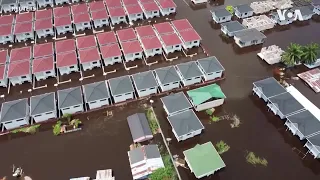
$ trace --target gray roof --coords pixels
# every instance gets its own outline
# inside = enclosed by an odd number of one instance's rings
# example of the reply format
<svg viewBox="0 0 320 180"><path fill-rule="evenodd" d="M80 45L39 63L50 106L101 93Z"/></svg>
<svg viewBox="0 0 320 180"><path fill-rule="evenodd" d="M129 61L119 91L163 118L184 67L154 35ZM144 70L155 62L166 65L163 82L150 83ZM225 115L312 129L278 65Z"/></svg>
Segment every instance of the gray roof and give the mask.
<svg viewBox="0 0 320 180"><path fill-rule="evenodd" d="M106 82L104 81L100 81L102 82L97 82L89 84L83 85L84 96L86 101L86 102L90 102L103 99L110 98L109 91L107 86L108 86Z"/></svg>
<svg viewBox="0 0 320 180"><path fill-rule="evenodd" d="M18 2L18 0L2 0L1 3L1 5L12 4L14 4Z"/></svg>
<svg viewBox="0 0 320 180"><path fill-rule="evenodd" d="M298 7L292 8L293 11L297 9L300 10L302 16L306 16L313 15L314 14L313 10L313 6L300 6Z"/></svg>
<svg viewBox="0 0 320 180"><path fill-rule="evenodd" d="M143 113L138 113L127 117L127 121L129 126L132 137L135 143L137 139L142 138L146 136L152 136L152 133L150 128L149 125L148 121L145 114ZM140 142L147 140L148 139L145 139Z"/></svg>
<svg viewBox="0 0 320 180"><path fill-rule="evenodd" d="M191 61L193 62L189 62L178 64L176 65L178 69L181 73L181 74L185 80L186 79L191 78L198 77L202 76L202 74L198 66L195 61Z"/></svg>
<svg viewBox="0 0 320 180"><path fill-rule="evenodd" d="M281 85L280 84L275 78L271 77L266 79L265 79L252 83L257 87L258 87L261 92L268 98L277 95L287 92L285 88Z"/></svg>
<svg viewBox="0 0 320 180"><path fill-rule="evenodd" d="M132 164L134 164L144 160L145 159L144 156L145 156L143 151L143 147L140 147L136 148L132 150L131 149L128 153L131 165Z"/></svg>
<svg viewBox="0 0 320 180"><path fill-rule="evenodd" d="M246 29L235 32L234 35L235 36L241 40L241 41L246 42L250 42L254 40L258 40L265 39L266 37L265 35L256 29L254 28L250 29Z"/></svg>
<svg viewBox="0 0 320 180"><path fill-rule="evenodd" d="M18 0L19 3L24 2L34 2L34 0Z"/></svg>
<svg viewBox="0 0 320 180"><path fill-rule="evenodd" d="M169 114L177 112L183 110L191 108L192 106L191 104L183 92L179 92L179 93L172 94L161 98L161 100L164 105L168 111Z"/></svg>
<svg viewBox="0 0 320 180"><path fill-rule="evenodd" d="M59 90L58 93L58 105L59 109L73 106L81 104L83 104L82 94L81 91L81 87L76 87L67 89Z"/></svg>
<svg viewBox="0 0 320 180"><path fill-rule="evenodd" d="M221 26L225 26L227 31L231 33L245 29L246 29L246 27L237 21L229 21L231 22L222 23Z"/></svg>
<svg viewBox="0 0 320 180"><path fill-rule="evenodd" d="M286 116L290 114L304 109L304 107L289 93L284 93L270 98L269 101L275 105L284 116Z"/></svg>
<svg viewBox="0 0 320 180"><path fill-rule="evenodd" d="M216 17L221 18L219 17L223 17L232 16L232 14L224 8L217 8L212 10L211 9L211 13L214 13Z"/></svg>
<svg viewBox="0 0 320 180"><path fill-rule="evenodd" d="M239 12L241 13L245 13L253 11L253 10L250 6L249 4L243 4L241 5L235 6L234 9L235 9Z"/></svg>
<svg viewBox="0 0 320 180"><path fill-rule="evenodd" d="M158 148L157 145L145 145L140 147L139 147L129 151L129 155L130 163L133 164L137 163L144 160L146 156L147 159L157 158L161 158L161 156Z"/></svg>
<svg viewBox="0 0 320 180"><path fill-rule="evenodd" d="M210 73L215 72L222 71L226 70L224 68L215 56L210 56L212 57L208 57L200 59L198 61L199 64L204 71L206 73Z"/></svg>
<svg viewBox="0 0 320 180"><path fill-rule="evenodd" d="M317 135L312 137L307 138L307 140L313 144L317 149L320 153L320 134Z"/></svg>
<svg viewBox="0 0 320 180"><path fill-rule="evenodd" d="M113 78L109 80L110 89L113 96L114 95L118 95L128 93L130 92L134 92L133 86L131 80L129 76L120 76L122 77Z"/></svg>
<svg viewBox="0 0 320 180"><path fill-rule="evenodd" d="M308 111L304 111L299 113L288 117L286 118L292 123L293 123L296 128L306 137L315 133L320 132L320 122L313 114Z"/></svg>
<svg viewBox="0 0 320 180"><path fill-rule="evenodd" d="M6 102L2 104L1 113L1 118L0 122L7 122L12 120L23 119L28 116L27 110L28 106L28 101L26 97L25 99L21 99L13 101Z"/></svg>
<svg viewBox="0 0 320 180"><path fill-rule="evenodd" d="M159 151L158 146L153 144L154 145L147 145L143 147L145 147L144 151L145 149L145 154L147 159L160 158L161 158L160 152Z"/></svg>
<svg viewBox="0 0 320 180"><path fill-rule="evenodd" d="M175 66L170 66L161 68L155 70L155 72L157 76L160 81L161 84L165 84L175 82L180 81L180 78L174 67Z"/></svg>
<svg viewBox="0 0 320 180"><path fill-rule="evenodd" d="M48 93L35 96L32 96L30 99L30 114L32 115L43 114L41 113L51 112L56 110L56 105L55 94L53 91L52 93Z"/></svg>
<svg viewBox="0 0 320 180"><path fill-rule="evenodd" d="M199 119L193 111L194 110L188 110L168 117L168 119L172 127L178 136L180 136L188 134L188 133L202 129L204 129L204 127Z"/></svg>
<svg viewBox="0 0 320 180"><path fill-rule="evenodd" d="M141 90L154 87L157 87L158 85L156 81L152 71L145 71L147 72L143 72L132 75L133 80L135 85L138 90Z"/></svg>

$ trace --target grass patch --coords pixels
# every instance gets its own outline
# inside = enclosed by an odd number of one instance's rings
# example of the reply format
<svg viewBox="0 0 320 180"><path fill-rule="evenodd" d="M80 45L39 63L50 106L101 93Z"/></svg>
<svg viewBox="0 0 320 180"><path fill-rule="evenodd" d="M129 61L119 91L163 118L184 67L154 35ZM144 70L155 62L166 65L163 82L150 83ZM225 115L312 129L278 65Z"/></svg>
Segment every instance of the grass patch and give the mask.
<svg viewBox="0 0 320 180"><path fill-rule="evenodd" d="M56 121L58 122L54 125L53 126L53 134L55 135L59 135L61 131L61 127L62 123L61 121Z"/></svg>
<svg viewBox="0 0 320 180"><path fill-rule="evenodd" d="M38 125L28 126L30 127L25 127L13 130L13 131L10 132L12 133L16 133L21 132L33 134L37 132L37 130L40 126L40 124L36 124Z"/></svg>
<svg viewBox="0 0 320 180"><path fill-rule="evenodd" d="M210 117L213 113L213 110L212 109L209 109L205 110L206 114L208 114Z"/></svg>
<svg viewBox="0 0 320 180"><path fill-rule="evenodd" d="M216 147L219 154L222 154L226 152L230 149L230 146L225 143L225 142L221 140L221 142L220 140L217 144L216 142Z"/></svg>
<svg viewBox="0 0 320 180"><path fill-rule="evenodd" d="M261 157L256 156L254 152L248 152L247 156L246 157L246 161L251 164L255 166L257 165L261 165L266 166L268 165L268 161L264 158L259 158Z"/></svg>
<svg viewBox="0 0 320 180"><path fill-rule="evenodd" d="M215 116L214 116L210 117L210 118L212 122L216 122L220 121L220 118Z"/></svg>
<svg viewBox="0 0 320 180"><path fill-rule="evenodd" d="M158 126L156 118L154 113L152 109L153 108L149 108L146 110L146 114L149 124L150 128L153 134L157 134L159 131L159 126Z"/></svg>
<svg viewBox="0 0 320 180"><path fill-rule="evenodd" d="M154 171L149 177L150 180L176 180L177 178L177 174L176 174L174 166L172 162L169 154L164 154L162 157L165 166L164 168L160 168Z"/></svg>

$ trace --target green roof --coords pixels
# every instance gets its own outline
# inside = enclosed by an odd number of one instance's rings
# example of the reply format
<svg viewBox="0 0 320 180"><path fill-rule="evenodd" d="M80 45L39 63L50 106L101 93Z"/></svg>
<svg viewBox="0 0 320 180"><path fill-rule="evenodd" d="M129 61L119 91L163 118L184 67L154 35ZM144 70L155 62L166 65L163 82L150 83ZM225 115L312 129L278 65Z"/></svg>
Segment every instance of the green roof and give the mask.
<svg viewBox="0 0 320 180"><path fill-rule="evenodd" d="M209 173L220 169L226 166L225 164L216 150L211 142L207 142L207 143L201 145L197 144L195 147L185 151L183 153L188 163L189 168L190 167L197 178L201 178L202 176L211 175L207 173Z"/></svg>
<svg viewBox="0 0 320 180"><path fill-rule="evenodd" d="M215 84L211 84L211 85L206 86L195 89L188 91L187 92L187 93L191 100L194 105L196 106L201 104L212 98L218 98L222 99L226 98L225 94L222 91L219 85Z"/></svg>

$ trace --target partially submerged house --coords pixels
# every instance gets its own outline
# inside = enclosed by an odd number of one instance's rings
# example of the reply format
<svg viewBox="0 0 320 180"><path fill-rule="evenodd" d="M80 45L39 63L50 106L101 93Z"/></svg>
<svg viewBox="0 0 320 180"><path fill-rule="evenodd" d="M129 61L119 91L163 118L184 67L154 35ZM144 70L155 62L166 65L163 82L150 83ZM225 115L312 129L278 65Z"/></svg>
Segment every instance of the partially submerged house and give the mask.
<svg viewBox="0 0 320 180"><path fill-rule="evenodd" d="M127 117L127 120L131 134L132 138L134 143L139 143L152 139L153 137L147 118L145 114L146 113L137 113Z"/></svg>
<svg viewBox="0 0 320 180"><path fill-rule="evenodd" d="M166 34L171 34L175 32L175 31L172 26L169 22L165 22L161 23L158 23L153 25L154 28L157 33L158 36Z"/></svg>
<svg viewBox="0 0 320 180"><path fill-rule="evenodd" d="M162 47L163 47L165 53L167 54L172 53L176 51L180 51L182 50L182 46L183 44L179 37L176 33L171 33L173 34L166 34L160 35L160 39L162 43Z"/></svg>
<svg viewBox="0 0 320 180"><path fill-rule="evenodd" d="M73 72L78 72L79 70L77 58L76 52L68 52L64 53L61 53L56 55L56 66L61 76L62 75L69 74Z"/></svg>
<svg viewBox="0 0 320 180"><path fill-rule="evenodd" d="M139 41L137 40L134 40L130 41L122 42L120 43L121 45L125 61L127 62L136 60L137 59L142 59L143 53L143 49L142 49Z"/></svg>
<svg viewBox="0 0 320 180"><path fill-rule="evenodd" d="M1 12L5 13L12 12L20 12L18 11L19 9L18 0L2 0L1 3Z"/></svg>
<svg viewBox="0 0 320 180"><path fill-rule="evenodd" d="M77 49L80 50L90 48L97 47L97 43L94 35L90 35L86 36L78 37L76 40Z"/></svg>
<svg viewBox="0 0 320 180"><path fill-rule="evenodd" d="M152 71L145 71L147 72L142 72L135 74L132 75L133 84L134 84L136 91L139 97L143 97L158 93L158 85Z"/></svg>
<svg viewBox="0 0 320 180"><path fill-rule="evenodd" d="M164 109L167 115L170 116L189 110L191 107L192 109L192 104L190 103L188 99L183 92L179 92L179 93L170 94L170 95L163 97L161 99L163 106Z"/></svg>
<svg viewBox="0 0 320 180"><path fill-rule="evenodd" d="M35 27L34 31L35 30L38 37L39 38L50 36L54 36L55 34L54 32L52 19L42 19L40 20L36 20L35 23Z"/></svg>
<svg viewBox="0 0 320 180"><path fill-rule="evenodd" d="M103 61L105 66L112 65L116 63L122 63L122 55L121 50L118 43L114 44L112 44L101 46L100 45L100 50Z"/></svg>
<svg viewBox="0 0 320 180"><path fill-rule="evenodd" d="M84 13L80 14L74 14L73 17L73 22L75 26L76 31L83 31L87 29L91 29L91 23L90 23L91 21L90 17L88 13Z"/></svg>
<svg viewBox="0 0 320 180"><path fill-rule="evenodd" d="M232 14L224 8L217 8L219 9L215 9L210 11L212 16L213 21L217 23L221 23L230 21L232 17Z"/></svg>
<svg viewBox="0 0 320 180"><path fill-rule="evenodd" d="M127 100L134 99L135 97L134 89L130 78L127 74L127 76L123 76L114 78L108 80L111 93L112 97L113 97L114 103L122 102Z"/></svg>
<svg viewBox="0 0 320 180"><path fill-rule="evenodd" d="M314 157L315 158L320 158L320 134L314 136L313 137L307 138L307 143L303 146L306 147L307 147L309 151Z"/></svg>
<svg viewBox="0 0 320 180"><path fill-rule="evenodd" d="M124 8L128 16L128 18L129 22L138 21L138 20L142 20L144 19L143 15L143 11L139 4L131 4L129 5L125 5Z"/></svg>
<svg viewBox="0 0 320 180"><path fill-rule="evenodd" d="M234 9L235 15L239 18L245 18L253 16L254 12L252 8L251 8L249 4L243 4L241 5L235 6Z"/></svg>
<svg viewBox="0 0 320 180"><path fill-rule="evenodd" d="M149 37L139 38L144 53L146 58L155 56L156 55L162 55L163 51L162 49L162 45L160 41L157 36L151 36L153 37Z"/></svg>
<svg viewBox="0 0 320 180"><path fill-rule="evenodd" d="M73 88L72 88L60 90L57 91L58 97L58 105L59 115L62 116L65 114L73 114L75 113L84 111L83 104L83 97L81 87L75 87Z"/></svg>
<svg viewBox="0 0 320 180"><path fill-rule="evenodd" d="M135 32L133 28L129 28L125 29L117 30L116 32L119 42L125 42L130 41L137 40L137 34L136 36Z"/></svg>
<svg viewBox="0 0 320 180"><path fill-rule="evenodd" d="M168 120L172 128L172 131L176 138L178 142L191 138L197 135L200 135L201 133L204 129L204 127L199 119L194 112L195 111L188 109L190 110L183 111L167 117Z"/></svg>
<svg viewBox="0 0 320 180"><path fill-rule="evenodd" d="M108 7L108 10L111 21L111 24L114 25L122 23L127 23L126 16L126 14L123 8L121 7L113 7L115 8Z"/></svg>
<svg viewBox="0 0 320 180"><path fill-rule="evenodd" d="M84 71L88 70L92 70L92 69L97 67L101 67L101 63L100 60L101 58L97 47L93 47L93 48L84 49L80 50L78 50L79 57L79 61Z"/></svg>
<svg viewBox="0 0 320 180"><path fill-rule="evenodd" d="M30 40L34 40L34 26L33 22L24 22L22 23L16 23L14 27L14 33L16 41L16 42L20 42Z"/></svg>
<svg viewBox="0 0 320 180"><path fill-rule="evenodd" d="M177 5L175 4L173 0L159 0L155 1L157 2L160 9L160 12L162 16L166 16L171 14L175 14L176 12Z"/></svg>
<svg viewBox="0 0 320 180"><path fill-rule="evenodd" d="M266 103L268 100L268 99L274 96L285 93L288 91L274 78L272 77L257 81L253 83L253 93L255 93L258 97L263 99Z"/></svg>
<svg viewBox="0 0 320 180"><path fill-rule="evenodd" d="M190 49L196 47L200 47L200 42L202 39L199 35L196 30L192 29L186 29L188 30L183 30L178 32L179 36L181 39L183 43L182 45L184 49Z"/></svg>
<svg viewBox="0 0 320 180"><path fill-rule="evenodd" d="M174 66L169 66L167 67L159 68L154 70L155 76L159 86L162 92L171 90L180 87L180 82L181 80Z"/></svg>
<svg viewBox="0 0 320 180"><path fill-rule="evenodd" d="M50 77L56 77L56 73L54 63L54 58L53 56L49 56L47 57L43 57L35 59L32 62L32 73L38 82L40 80L44 80Z"/></svg>
<svg viewBox="0 0 320 180"><path fill-rule="evenodd" d="M30 61L29 60L25 60L23 61L12 62L9 64L8 71L8 77L10 81L10 83L14 86L18 84L20 85L26 82L32 82L32 77Z"/></svg>
<svg viewBox="0 0 320 180"><path fill-rule="evenodd" d="M185 86L187 86L202 82L202 75L203 75L195 61L190 61L192 62L189 62L178 64L176 66L179 77L180 76L182 84Z"/></svg>
<svg viewBox="0 0 320 180"><path fill-rule="evenodd" d="M225 164L224 162L217 151L214 146L211 142L209 142L202 144L203 145L198 144L194 147L190 149L183 151L184 156L189 168L194 174L198 179L205 177L207 177L213 174L217 171L227 166Z"/></svg>
<svg viewBox="0 0 320 180"><path fill-rule="evenodd" d="M7 69L8 65L6 64L1 64L0 67L0 87L2 87L6 88L8 85Z"/></svg>
<svg viewBox="0 0 320 180"><path fill-rule="evenodd" d="M30 115L33 120L37 123L39 123L53 118L57 118L56 101L55 96L55 92L50 92L52 93L48 93L34 96L30 97Z"/></svg>
<svg viewBox="0 0 320 180"><path fill-rule="evenodd" d="M16 48L11 50L10 55L9 61L10 63L13 62L26 60L29 61L31 60L31 46L25 46L27 47Z"/></svg>
<svg viewBox="0 0 320 180"><path fill-rule="evenodd" d="M257 30L258 29L252 28L254 29L246 29L238 31L234 33L234 39L236 44L241 48L264 43L265 39L267 38L264 34Z"/></svg>
<svg viewBox="0 0 320 180"><path fill-rule="evenodd" d="M218 78L222 78L223 74L225 70L224 68L219 61L215 56L212 56L203 58L197 60L198 65L200 69L203 74L203 77L205 81L213 80Z"/></svg>
<svg viewBox="0 0 320 180"><path fill-rule="evenodd" d="M104 10L96 11L91 12L91 18L94 28L100 28L104 26L109 26L109 20L108 22L109 17L107 12L105 8Z"/></svg>
<svg viewBox="0 0 320 180"><path fill-rule="evenodd" d="M1 112L1 117L0 122L5 129L8 130L9 130L21 127L22 126L29 125L29 110L28 99L26 98L22 99L20 99L12 101L10 101L2 103Z"/></svg>
<svg viewBox="0 0 320 180"><path fill-rule="evenodd" d="M146 2L139 1L141 7L143 11L146 18L147 19L155 18L156 17L160 17L160 9L156 3L156 2L152 0L153 1L144 1Z"/></svg>
<svg viewBox="0 0 320 180"><path fill-rule="evenodd" d="M14 25L12 24L8 24L10 25L2 25L0 29L0 43L2 44L13 43L14 41Z"/></svg>
<svg viewBox="0 0 320 180"><path fill-rule="evenodd" d="M55 17L54 20L54 24L56 31L57 35L65 34L69 32L72 33L73 33L73 30L71 18L70 16L65 16L63 17Z"/></svg>
<svg viewBox="0 0 320 180"><path fill-rule="evenodd" d="M109 105L110 103L110 95L108 85L106 81L99 81L101 82L97 82L89 84L83 85L83 90L85 102L88 105L89 109L93 109L103 107L101 106Z"/></svg>
<svg viewBox="0 0 320 180"><path fill-rule="evenodd" d="M191 103L195 109L197 111L201 111L217 107L223 104L226 97L219 85L215 84L211 84L211 85L204 86L199 88L187 91L187 94Z"/></svg>
<svg viewBox="0 0 320 180"><path fill-rule="evenodd" d="M231 22L226 22L221 24L221 31L226 35L230 37L233 37L235 32L240 31L245 29L247 28L238 21L229 21Z"/></svg>
<svg viewBox="0 0 320 180"><path fill-rule="evenodd" d="M33 46L33 58L39 58L48 56L52 56L54 55L54 51L53 44L52 42L48 42L50 43L36 44Z"/></svg>
<svg viewBox="0 0 320 180"><path fill-rule="evenodd" d="M298 18L300 17L298 16L297 20L301 21L305 21L311 19L312 17L315 13L313 12L313 8L312 8L309 6L300 6L298 7L292 8L291 10L295 12L295 10L299 10L302 16L302 19Z"/></svg>

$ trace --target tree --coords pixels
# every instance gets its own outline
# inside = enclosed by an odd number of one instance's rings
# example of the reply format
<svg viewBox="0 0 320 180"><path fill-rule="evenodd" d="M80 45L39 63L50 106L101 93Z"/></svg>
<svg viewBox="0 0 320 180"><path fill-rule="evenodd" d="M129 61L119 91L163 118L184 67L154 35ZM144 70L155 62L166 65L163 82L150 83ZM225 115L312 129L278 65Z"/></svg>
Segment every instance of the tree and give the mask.
<svg viewBox="0 0 320 180"><path fill-rule="evenodd" d="M295 65L296 63L300 63L301 59L301 57L303 53L301 45L295 44L296 43L291 43L288 47L286 51L282 54L281 61L282 62L287 66L289 67Z"/></svg>
<svg viewBox="0 0 320 180"><path fill-rule="evenodd" d="M303 47L302 48L303 53L302 54L302 59L303 63L308 64L314 64L318 58L319 52L319 44L315 43L311 43Z"/></svg>

